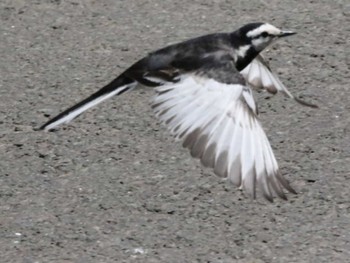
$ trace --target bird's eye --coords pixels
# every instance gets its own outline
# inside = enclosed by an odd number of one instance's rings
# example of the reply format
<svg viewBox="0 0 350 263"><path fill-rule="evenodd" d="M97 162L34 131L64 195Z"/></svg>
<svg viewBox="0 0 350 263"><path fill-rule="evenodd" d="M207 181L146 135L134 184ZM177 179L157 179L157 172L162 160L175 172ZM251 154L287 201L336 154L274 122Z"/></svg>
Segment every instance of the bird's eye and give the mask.
<svg viewBox="0 0 350 263"><path fill-rule="evenodd" d="M264 32L260 35L263 37L266 37L270 35L266 32Z"/></svg>

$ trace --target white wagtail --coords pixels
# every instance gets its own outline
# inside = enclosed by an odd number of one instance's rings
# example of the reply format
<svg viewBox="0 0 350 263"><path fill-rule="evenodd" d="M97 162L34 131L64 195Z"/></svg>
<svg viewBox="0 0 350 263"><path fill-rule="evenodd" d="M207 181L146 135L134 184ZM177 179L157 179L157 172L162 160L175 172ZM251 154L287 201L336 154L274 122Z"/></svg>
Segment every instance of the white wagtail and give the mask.
<svg viewBox="0 0 350 263"><path fill-rule="evenodd" d="M119 95L133 89L139 84L149 87L155 87L156 95L153 100L152 106L156 115L169 129L175 138L183 140L183 146L189 149L193 157L199 158L204 166L213 168L216 175L223 177L228 177L236 186L240 186L255 198L257 185L261 190L262 194L271 202L276 195L286 200L283 187L292 193L296 193L279 171L278 165L271 147L258 119L258 111L252 93L251 87L264 89L273 94L279 91L294 99L304 105L316 107L293 96L270 69L259 53L276 39L296 34L290 31L283 31L267 23L250 23L231 33L218 33L203 36L165 47L149 54L134 64L107 85L76 105L66 110L43 125L40 129L49 130L55 129L59 125L70 121L88 109L115 95Z"/></svg>

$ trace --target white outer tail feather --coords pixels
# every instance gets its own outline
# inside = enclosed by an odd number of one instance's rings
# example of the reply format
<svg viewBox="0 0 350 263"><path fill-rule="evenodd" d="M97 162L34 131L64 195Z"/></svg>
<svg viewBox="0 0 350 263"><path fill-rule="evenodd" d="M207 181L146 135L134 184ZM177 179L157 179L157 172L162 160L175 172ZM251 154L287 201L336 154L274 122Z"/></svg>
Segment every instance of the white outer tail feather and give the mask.
<svg viewBox="0 0 350 263"><path fill-rule="evenodd" d="M130 84L123 86L119 87L111 92L98 97L95 99L87 103L76 109L59 119L45 127L44 130L47 131L54 129L58 126L64 123L68 123L69 122L87 110L108 99L116 95L117 95L127 89L131 90L135 88L136 84Z"/></svg>

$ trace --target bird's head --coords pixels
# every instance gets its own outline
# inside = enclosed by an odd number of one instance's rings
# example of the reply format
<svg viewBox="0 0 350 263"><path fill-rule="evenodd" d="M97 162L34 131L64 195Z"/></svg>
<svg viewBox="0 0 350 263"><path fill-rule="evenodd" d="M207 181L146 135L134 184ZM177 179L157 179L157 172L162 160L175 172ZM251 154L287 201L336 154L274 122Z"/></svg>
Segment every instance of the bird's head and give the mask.
<svg viewBox="0 0 350 263"><path fill-rule="evenodd" d="M258 54L275 40L279 38L289 36L295 34L294 32L290 31L285 31L281 30L270 24L266 23L252 23L248 24L233 32L231 36L232 41L232 45L236 48L236 66L238 70L244 69Z"/></svg>
<svg viewBox="0 0 350 263"><path fill-rule="evenodd" d="M275 40L282 37L290 36L295 34L295 32L282 30L270 24L266 23L252 23L244 26L239 29L238 32L240 36L247 44L252 46L256 51L260 52Z"/></svg>

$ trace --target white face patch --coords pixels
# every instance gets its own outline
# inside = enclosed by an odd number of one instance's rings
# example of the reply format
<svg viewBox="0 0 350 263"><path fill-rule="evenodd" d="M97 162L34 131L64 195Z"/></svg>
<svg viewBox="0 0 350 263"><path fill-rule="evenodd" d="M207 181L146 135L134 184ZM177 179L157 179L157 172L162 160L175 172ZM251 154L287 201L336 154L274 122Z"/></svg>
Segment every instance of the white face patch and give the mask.
<svg viewBox="0 0 350 263"><path fill-rule="evenodd" d="M262 38L257 38L252 40L252 44L256 50L260 51L262 50L270 44L272 40L270 37L260 37Z"/></svg>
<svg viewBox="0 0 350 263"><path fill-rule="evenodd" d="M247 33L247 36L252 38L256 37L260 35L264 32L266 32L271 35L276 35L276 36L280 34L281 32L281 30L277 28L270 24L266 23L259 27L252 30Z"/></svg>
<svg viewBox="0 0 350 263"><path fill-rule="evenodd" d="M244 46L240 46L238 49L236 54L240 57L245 57L247 52L251 46L250 45L246 45Z"/></svg>

